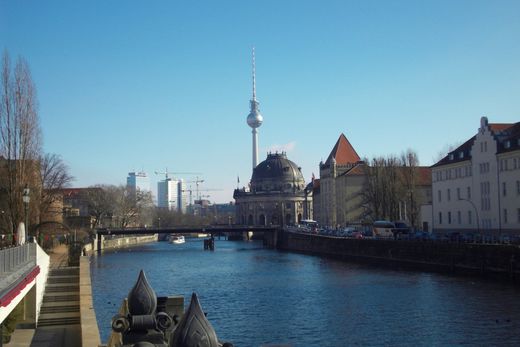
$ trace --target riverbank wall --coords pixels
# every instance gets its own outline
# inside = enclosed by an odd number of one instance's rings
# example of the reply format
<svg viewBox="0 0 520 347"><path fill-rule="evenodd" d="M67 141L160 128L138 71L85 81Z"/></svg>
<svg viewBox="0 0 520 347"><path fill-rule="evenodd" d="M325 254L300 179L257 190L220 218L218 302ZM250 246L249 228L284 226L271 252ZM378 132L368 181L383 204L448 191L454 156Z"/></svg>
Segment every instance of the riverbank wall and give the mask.
<svg viewBox="0 0 520 347"><path fill-rule="evenodd" d="M89 257L85 256L80 256L80 266L79 272L80 314L81 339L83 347L91 346L96 347L101 344L100 335L95 313L92 292Z"/></svg>
<svg viewBox="0 0 520 347"><path fill-rule="evenodd" d="M154 234L152 235L129 236L113 238L107 237L103 235L98 235L96 239L91 243L85 245L83 251L84 255L88 255L95 251L99 251L107 249L114 249L136 245L146 243L152 242L156 242L160 239L158 234Z"/></svg>
<svg viewBox="0 0 520 347"><path fill-rule="evenodd" d="M338 258L351 261L387 266L453 273L459 275L479 276L502 279L520 284L520 247L516 245L495 245L466 243L399 240L353 239L302 233L282 232L278 235L277 245L279 249Z"/></svg>

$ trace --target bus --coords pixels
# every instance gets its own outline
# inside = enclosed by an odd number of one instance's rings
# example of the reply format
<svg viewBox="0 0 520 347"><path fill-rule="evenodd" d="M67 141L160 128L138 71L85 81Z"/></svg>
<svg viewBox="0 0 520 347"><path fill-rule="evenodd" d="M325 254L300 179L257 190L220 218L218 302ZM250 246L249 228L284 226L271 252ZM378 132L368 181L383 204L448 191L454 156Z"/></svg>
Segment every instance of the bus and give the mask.
<svg viewBox="0 0 520 347"><path fill-rule="evenodd" d="M317 233L318 229L318 224L316 221L306 219L308 220L301 220L299 224L299 228L302 229L303 229L304 232L310 232Z"/></svg>
<svg viewBox="0 0 520 347"><path fill-rule="evenodd" d="M394 236L393 230L396 228L394 223L387 221L375 221L373 224L373 234L375 238L393 238Z"/></svg>

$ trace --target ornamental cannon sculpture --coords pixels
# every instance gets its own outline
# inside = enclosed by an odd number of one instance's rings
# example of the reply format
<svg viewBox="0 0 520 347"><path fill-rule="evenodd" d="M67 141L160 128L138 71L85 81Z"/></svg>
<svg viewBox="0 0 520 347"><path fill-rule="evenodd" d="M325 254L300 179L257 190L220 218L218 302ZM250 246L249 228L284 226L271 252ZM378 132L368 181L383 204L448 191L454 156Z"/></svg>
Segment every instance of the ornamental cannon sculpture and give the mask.
<svg viewBox="0 0 520 347"><path fill-rule="evenodd" d="M190 305L184 314L175 311L168 303L168 298L158 298L149 283L143 270L141 270L136 283L128 294L126 308L119 314L114 316L112 320L112 328L113 332L107 347L117 346L129 347L233 347L232 343L220 343L214 330L203 311L196 294L192 294ZM182 314L181 318L178 313Z"/></svg>

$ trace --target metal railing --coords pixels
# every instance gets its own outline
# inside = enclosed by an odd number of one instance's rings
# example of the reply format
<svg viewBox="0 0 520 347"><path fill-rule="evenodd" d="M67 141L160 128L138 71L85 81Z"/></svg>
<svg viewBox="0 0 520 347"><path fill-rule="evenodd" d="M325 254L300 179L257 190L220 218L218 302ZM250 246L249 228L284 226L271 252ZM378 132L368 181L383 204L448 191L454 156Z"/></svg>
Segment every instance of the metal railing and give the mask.
<svg viewBox="0 0 520 347"><path fill-rule="evenodd" d="M0 250L0 278L7 274L12 272L26 264L36 259L36 244L32 243L27 243L20 246Z"/></svg>

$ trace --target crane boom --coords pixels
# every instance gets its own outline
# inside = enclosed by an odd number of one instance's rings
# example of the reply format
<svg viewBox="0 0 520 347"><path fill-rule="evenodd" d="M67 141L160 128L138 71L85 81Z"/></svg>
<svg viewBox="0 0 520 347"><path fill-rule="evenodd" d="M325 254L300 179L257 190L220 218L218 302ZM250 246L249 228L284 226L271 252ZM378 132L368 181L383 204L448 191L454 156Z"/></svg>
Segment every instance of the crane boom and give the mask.
<svg viewBox="0 0 520 347"><path fill-rule="evenodd" d="M168 168L166 168L166 170L162 172L158 171L153 172L157 175L165 175L165 179L167 179L170 177L167 175L200 175L203 173L195 172L176 172L168 171ZM198 177L197 178L198 180Z"/></svg>

